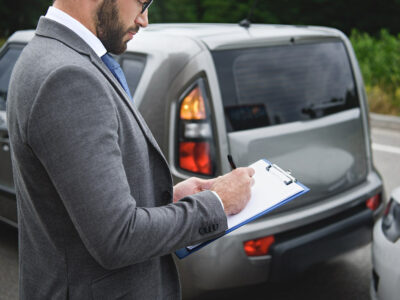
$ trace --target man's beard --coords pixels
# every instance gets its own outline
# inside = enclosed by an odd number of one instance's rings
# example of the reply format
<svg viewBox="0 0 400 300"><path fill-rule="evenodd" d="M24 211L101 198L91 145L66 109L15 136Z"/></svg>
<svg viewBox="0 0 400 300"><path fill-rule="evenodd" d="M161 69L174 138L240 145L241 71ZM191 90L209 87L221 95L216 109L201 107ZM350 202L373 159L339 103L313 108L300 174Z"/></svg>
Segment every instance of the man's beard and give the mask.
<svg viewBox="0 0 400 300"><path fill-rule="evenodd" d="M96 32L98 37L108 52L119 55L126 51L128 41L124 41L124 37L129 31L136 32L138 31L138 28L126 28L120 19L119 12L114 0L104 0L100 5L96 13Z"/></svg>

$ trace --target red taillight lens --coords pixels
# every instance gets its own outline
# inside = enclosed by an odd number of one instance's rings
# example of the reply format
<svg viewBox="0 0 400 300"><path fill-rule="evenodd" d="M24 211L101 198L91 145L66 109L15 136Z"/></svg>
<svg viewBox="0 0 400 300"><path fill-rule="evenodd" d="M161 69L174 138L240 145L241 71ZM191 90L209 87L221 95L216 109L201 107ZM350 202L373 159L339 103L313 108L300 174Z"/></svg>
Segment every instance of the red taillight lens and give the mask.
<svg viewBox="0 0 400 300"><path fill-rule="evenodd" d="M244 250L247 256L260 256L267 255L271 246L275 241L274 235L261 238L244 242Z"/></svg>
<svg viewBox="0 0 400 300"><path fill-rule="evenodd" d="M210 152L210 146L208 142L180 142L179 149L179 164L181 168L195 173L199 173L207 175L212 175L212 166Z"/></svg>
<svg viewBox="0 0 400 300"><path fill-rule="evenodd" d="M213 131L211 117L211 112L209 108L209 100L206 91L204 79L198 79L182 96L179 102L178 113L179 117L178 128L178 134L176 142L178 155L176 161L180 169L194 173L212 176L215 171L215 163L212 161L215 156L215 146L213 136Z"/></svg>
<svg viewBox="0 0 400 300"><path fill-rule="evenodd" d="M379 206L381 202L381 194L378 194L370 198L366 201L366 205L369 209L373 211L377 209Z"/></svg>

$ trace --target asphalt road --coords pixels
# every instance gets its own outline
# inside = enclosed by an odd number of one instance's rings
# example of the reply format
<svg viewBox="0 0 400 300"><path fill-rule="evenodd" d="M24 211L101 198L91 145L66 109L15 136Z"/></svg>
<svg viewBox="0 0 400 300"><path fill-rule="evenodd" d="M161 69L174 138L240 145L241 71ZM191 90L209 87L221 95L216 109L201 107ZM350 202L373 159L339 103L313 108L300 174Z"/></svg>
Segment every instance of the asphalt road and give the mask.
<svg viewBox="0 0 400 300"><path fill-rule="evenodd" d="M368 245L324 263L315 266L306 272L299 278L292 282L281 285L262 285L230 291L222 291L202 298L205 299L272 299L276 300L291 299L303 299L346 300L369 299L369 289L371 269L371 264L370 260L371 254L370 246ZM395 187L400 185L400 179L398 175L400 168L400 131L378 128L373 128L372 133L374 162L378 170L384 178L385 188L389 193ZM9 226L0 224L0 300L11 300L18 299L18 246L17 231Z"/></svg>
<svg viewBox="0 0 400 300"><path fill-rule="evenodd" d="M395 187L400 186L400 178L399 174L400 170L400 130L391 130L379 128L372 128L372 139L373 157L376 167L384 179L384 187L389 196L390 193Z"/></svg>

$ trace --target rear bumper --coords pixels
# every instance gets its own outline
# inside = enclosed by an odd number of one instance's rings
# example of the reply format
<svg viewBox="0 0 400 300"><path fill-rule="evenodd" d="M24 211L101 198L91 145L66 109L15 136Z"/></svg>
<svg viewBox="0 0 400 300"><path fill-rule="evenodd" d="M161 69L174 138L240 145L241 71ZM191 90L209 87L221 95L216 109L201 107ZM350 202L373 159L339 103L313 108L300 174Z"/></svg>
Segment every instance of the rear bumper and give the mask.
<svg viewBox="0 0 400 300"><path fill-rule="evenodd" d="M363 246L371 241L373 221L383 212L383 204L374 212L367 209L364 203L368 198L378 193L382 193L382 181L377 173L371 173L367 181L355 188L339 195L333 199L328 199L313 206L266 218L248 224L210 244L206 247L182 260L177 260L182 284L184 297L189 298L210 291L227 289L263 283L271 281L283 281L296 275L315 263L320 262L348 251ZM258 257L246 257L242 242L274 234L276 242L271 248L269 255Z"/></svg>
<svg viewBox="0 0 400 300"><path fill-rule="evenodd" d="M180 269L185 299L208 291L225 289L267 282L281 282L291 279L315 263L321 262L351 250L370 243L372 238L373 214L370 210L364 209L357 213L348 216L334 223L313 230L306 227L275 235L276 242L271 248L269 255L251 258L246 256L243 249L243 241L234 236L227 236L194 254L178 262ZM319 223L311 225L318 227Z"/></svg>
<svg viewBox="0 0 400 300"><path fill-rule="evenodd" d="M271 252L272 260L269 281L283 281L289 279L299 273L304 271L310 266L316 263L321 262L356 248L370 243L372 239L373 213L369 210L365 210L336 222L323 228L289 239L278 242L272 247Z"/></svg>

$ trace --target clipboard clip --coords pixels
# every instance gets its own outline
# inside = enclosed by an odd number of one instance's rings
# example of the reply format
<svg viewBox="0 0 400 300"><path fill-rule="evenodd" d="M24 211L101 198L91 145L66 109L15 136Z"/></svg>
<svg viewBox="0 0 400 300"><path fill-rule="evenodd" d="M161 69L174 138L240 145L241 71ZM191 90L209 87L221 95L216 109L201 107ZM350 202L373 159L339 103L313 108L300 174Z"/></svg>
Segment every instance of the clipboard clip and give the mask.
<svg viewBox="0 0 400 300"><path fill-rule="evenodd" d="M269 164L266 168L267 171L269 172L271 168L273 168L287 178L289 178L283 182L287 185L291 184L292 183L297 182L297 180L295 177L291 175L291 171L286 171L282 169L278 166L275 164Z"/></svg>

